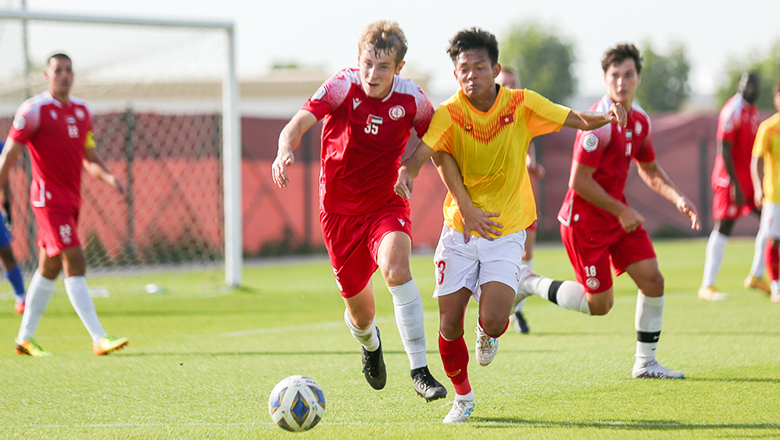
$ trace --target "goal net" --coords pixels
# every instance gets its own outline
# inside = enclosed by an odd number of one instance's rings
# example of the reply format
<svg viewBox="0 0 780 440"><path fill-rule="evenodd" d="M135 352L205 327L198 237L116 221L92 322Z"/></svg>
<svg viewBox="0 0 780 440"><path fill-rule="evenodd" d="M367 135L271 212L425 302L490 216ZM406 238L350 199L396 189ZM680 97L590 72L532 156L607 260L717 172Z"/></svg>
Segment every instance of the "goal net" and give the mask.
<svg viewBox="0 0 780 440"><path fill-rule="evenodd" d="M42 71L49 56L60 51L72 57L75 79L71 94L86 101L93 114L94 132L99 155L128 188L128 197L122 198L113 189L85 173L82 177L82 206L78 231L91 270L141 270L169 265L226 265L226 280L229 285L240 285L241 248L239 143L236 86L233 53L232 25L66 16L0 11L0 137L6 138L16 109L26 98L47 90ZM29 156L25 153L10 173L12 250L27 273L37 266L37 230L29 202L30 173Z"/></svg>

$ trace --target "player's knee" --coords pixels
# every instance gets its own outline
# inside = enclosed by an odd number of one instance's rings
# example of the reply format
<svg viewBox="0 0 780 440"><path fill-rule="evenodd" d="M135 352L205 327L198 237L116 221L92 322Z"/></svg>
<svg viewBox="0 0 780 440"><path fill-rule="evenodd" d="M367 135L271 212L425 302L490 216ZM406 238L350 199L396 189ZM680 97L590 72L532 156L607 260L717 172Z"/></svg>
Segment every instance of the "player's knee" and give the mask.
<svg viewBox="0 0 780 440"><path fill-rule="evenodd" d="M640 289L644 295L651 297L659 297L663 295L665 286L665 280L663 276L660 272L656 272L643 280L641 284Z"/></svg>
<svg viewBox="0 0 780 440"><path fill-rule="evenodd" d="M588 296L588 303L591 315L598 316L603 316L608 314L614 304L614 298L610 295L603 294L591 295Z"/></svg>
<svg viewBox="0 0 780 440"><path fill-rule="evenodd" d="M462 323L445 320L440 320L439 332L445 339L450 340L454 340L462 336L464 332Z"/></svg>
<svg viewBox="0 0 780 440"><path fill-rule="evenodd" d="M495 313L488 313L488 314L480 316L480 322L483 329L487 334L492 335L498 335L502 334L507 325L508 317L503 314Z"/></svg>
<svg viewBox="0 0 780 440"><path fill-rule="evenodd" d="M385 281L388 286L399 286L406 283L412 279L411 272L408 264L389 264L388 266L382 269L382 274Z"/></svg>

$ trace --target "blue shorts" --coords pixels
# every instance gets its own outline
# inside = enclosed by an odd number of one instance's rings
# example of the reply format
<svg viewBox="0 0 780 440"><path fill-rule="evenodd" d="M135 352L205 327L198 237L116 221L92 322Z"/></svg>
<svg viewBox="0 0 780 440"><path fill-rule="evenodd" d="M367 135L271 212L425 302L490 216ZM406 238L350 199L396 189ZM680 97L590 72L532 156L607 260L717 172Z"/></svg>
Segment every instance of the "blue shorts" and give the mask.
<svg viewBox="0 0 780 440"><path fill-rule="evenodd" d="M0 248L9 246L12 239L12 235L6 226L4 214L0 211Z"/></svg>

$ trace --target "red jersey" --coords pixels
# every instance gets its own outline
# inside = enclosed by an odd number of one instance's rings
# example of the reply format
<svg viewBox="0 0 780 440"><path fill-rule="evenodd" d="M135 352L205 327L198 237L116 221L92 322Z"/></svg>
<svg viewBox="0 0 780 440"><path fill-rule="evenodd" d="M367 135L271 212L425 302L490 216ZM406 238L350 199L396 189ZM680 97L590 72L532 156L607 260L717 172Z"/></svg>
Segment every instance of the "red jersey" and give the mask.
<svg viewBox="0 0 780 440"><path fill-rule="evenodd" d="M79 207L81 202L81 174L86 148L94 148L95 142L92 133L92 117L85 103L77 98L71 96L67 104L63 104L52 96L49 92L44 92L25 101L17 111L9 136L14 141L26 144L30 153L32 167L31 204L35 207L54 206Z"/></svg>
<svg viewBox="0 0 780 440"><path fill-rule="evenodd" d="M395 76L389 94L383 99L368 98L362 89L358 69L346 69L338 72L324 83L302 108L312 113L318 120L323 118L320 183L320 210L330 213L346 215L359 215L371 212L402 198L393 193L402 156L413 127L419 138L426 132L433 114L433 107L418 85L410 80Z"/></svg>
<svg viewBox="0 0 780 440"><path fill-rule="evenodd" d="M732 144L731 152L737 179L744 193L748 195L753 193L750 171L751 154L758 127L761 121L757 105L752 105L745 101L741 94L737 94L728 100L720 112L717 133L717 140L728 142ZM729 176L725 168L722 155L717 154L712 175L712 182L713 188L717 186L726 187L730 184Z"/></svg>
<svg viewBox="0 0 780 440"><path fill-rule="evenodd" d="M656 159L652 143L650 118L635 102L627 116L627 127L621 127L617 124L608 124L592 131L578 131L574 145L572 167L577 163L595 168L593 178L609 195L627 205L624 191L631 160L639 162L650 162ZM612 214L588 202L569 187L558 216L559 221L567 226L575 222L584 222L589 228L601 230L613 230L621 228L618 218ZM613 102L607 95L589 110L603 113L608 111Z"/></svg>

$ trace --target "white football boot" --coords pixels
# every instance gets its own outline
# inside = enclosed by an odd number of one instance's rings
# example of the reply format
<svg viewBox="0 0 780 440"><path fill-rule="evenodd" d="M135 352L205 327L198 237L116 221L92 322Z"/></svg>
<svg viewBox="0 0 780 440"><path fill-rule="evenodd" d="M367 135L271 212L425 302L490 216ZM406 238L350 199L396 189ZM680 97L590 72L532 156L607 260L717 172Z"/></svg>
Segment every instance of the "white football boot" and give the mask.
<svg viewBox="0 0 780 440"><path fill-rule="evenodd" d="M487 366L493 361L498 349L498 338L493 338L486 334L479 324L475 329L477 336L475 351L477 362L482 366Z"/></svg>
<svg viewBox="0 0 780 440"><path fill-rule="evenodd" d="M462 423L467 421L475 406L474 400L460 400L457 399L453 401L453 406L447 415L443 420L443 423Z"/></svg>
<svg viewBox="0 0 780 440"><path fill-rule="evenodd" d="M669 369L661 365L657 360L654 359L646 362L636 362L632 371L633 378L650 378L673 379L680 379L684 378L684 374L682 372Z"/></svg>

